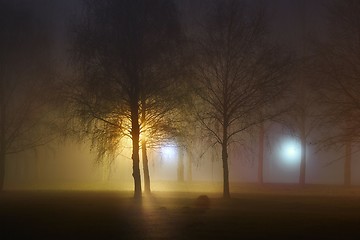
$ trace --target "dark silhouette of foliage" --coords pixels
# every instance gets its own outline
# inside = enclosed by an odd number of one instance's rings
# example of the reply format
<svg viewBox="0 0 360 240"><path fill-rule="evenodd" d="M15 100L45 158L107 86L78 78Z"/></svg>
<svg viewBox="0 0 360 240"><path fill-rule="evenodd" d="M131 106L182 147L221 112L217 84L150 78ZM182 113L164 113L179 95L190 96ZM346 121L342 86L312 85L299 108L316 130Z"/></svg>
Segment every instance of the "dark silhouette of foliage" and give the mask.
<svg viewBox="0 0 360 240"><path fill-rule="evenodd" d="M216 142L221 145L223 169L223 196L228 199L230 195L229 185L228 146L232 143L237 141L245 131L263 121L266 115L260 117L260 113L264 106L278 97L283 88L283 80L282 76L286 65L283 57L278 54L279 49L266 43L266 25L265 10L261 7L253 9L239 1L216 1L214 7L208 16L203 32L196 41L195 49L197 60L194 68L195 76L194 87L197 98L194 104L198 120Z"/></svg>
<svg viewBox="0 0 360 240"><path fill-rule="evenodd" d="M320 91L323 110L322 122L324 126L328 127L324 138L319 142L322 147L345 147L344 170L344 184L348 186L351 185L351 167L353 146L359 142L360 130L359 120L360 114L360 97L359 93L360 89L360 63L359 59L360 49L359 41L360 31L360 2L352 0L345 0L343 1L333 1L327 5L328 19L328 37L326 40L315 42L315 49L316 57L314 61L314 73L318 75L321 82L321 86Z"/></svg>
<svg viewBox="0 0 360 240"><path fill-rule="evenodd" d="M50 134L46 129L45 119L49 117L48 110L45 99L49 99L49 93L51 82L51 60L49 52L50 48L50 41L48 32L44 24L38 21L36 17L27 8L25 2L21 8L18 1L0 1L0 191L4 186L6 155L17 153L45 144L49 139Z"/></svg>
<svg viewBox="0 0 360 240"><path fill-rule="evenodd" d="M181 33L175 5L169 0L125 0L119 1L111 0L99 1L90 0L84 1L85 7L85 13L80 24L75 25L73 47L74 61L78 66L78 81L71 94L73 101L73 115L79 117L81 123L85 124L85 136L90 136L93 145L98 151L99 159L108 156L114 156L121 146L122 138L127 137L132 140L133 175L135 186L134 197L141 197L141 187L139 150L141 144L144 163L145 179L145 190L150 192L150 182L147 167L147 160L146 149L148 144L154 144L165 139L164 135L172 131L170 117L173 113L175 95L172 89L177 87L177 67L181 61L177 58L181 39Z"/></svg>

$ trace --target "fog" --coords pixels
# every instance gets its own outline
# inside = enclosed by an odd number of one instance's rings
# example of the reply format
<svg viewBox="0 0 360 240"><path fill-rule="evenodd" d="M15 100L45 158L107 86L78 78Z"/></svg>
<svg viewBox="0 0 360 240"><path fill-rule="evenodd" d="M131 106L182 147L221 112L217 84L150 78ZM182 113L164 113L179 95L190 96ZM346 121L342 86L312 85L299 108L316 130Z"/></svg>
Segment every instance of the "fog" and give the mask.
<svg viewBox="0 0 360 240"><path fill-rule="evenodd" d="M132 189L132 175L131 146L124 147L112 162L97 162L95 150L90 151L91 144L88 140L77 141L73 139L66 139L41 145L23 152L8 155L6 159L6 166L5 189L39 188L100 189ZM203 143L198 146L193 146L191 159L186 151L180 150L178 143L172 143L173 147L157 147L148 151L150 174L153 185L153 190L162 190L167 182L173 183L178 182L191 186L192 182L205 182L217 188L221 185L223 177L220 145L210 147ZM72 70L68 60L71 47L71 31L67 28L81 15L82 7L80 1L35 1L31 3L24 1L16 1L20 3L13 6L26 12L43 23L50 38L51 61L58 77L65 78L71 75ZM321 1L301 5L300 1L274 1L268 5L273 19L273 38L295 49L304 45L301 29L305 24L308 32L315 32L322 37L324 21L322 17ZM294 156L287 156L285 145L290 142L298 143L299 140L293 132L284 130L281 125L272 124L267 131L264 150L264 167L263 171L265 183L297 183L299 177L300 155L301 149L292 149ZM314 144L322 133L315 131L307 141L307 148L306 184L332 184L339 185L343 184L343 179L345 151L343 147L320 149L318 145ZM252 183L257 183L258 177L258 137L256 131L252 131L240 144L234 144L229 147L229 162L230 180L231 184ZM353 146L352 151L352 184L356 185L360 183L360 176L358 172L358 150ZM184 18L189 21L193 16L192 2L178 2ZM298 6L306 6L308 10L304 16L298 10ZM183 174L179 176L180 161L183 162ZM209 7L199 1L196 6L204 8Z"/></svg>
<svg viewBox="0 0 360 240"><path fill-rule="evenodd" d="M360 124L360 44L360 2L351 0L208 0L0 0L0 239L302 239L359 239L360 179Z"/></svg>
<svg viewBox="0 0 360 240"><path fill-rule="evenodd" d="M17 154L10 155L7 161L6 182L5 189L30 189L117 190L131 190L133 187L131 153L131 147L124 148L113 162L96 163L94 152L89 151L89 144L68 140L59 144L49 144ZM198 149L198 157L192 161L190 168L189 158L185 152L182 157L184 173L184 180L180 182L178 173L179 167L179 148L173 146L153 149L148 152L149 164L153 191L195 190L198 183L208 187L208 191L221 191L222 173L221 157L216 153L216 149ZM265 150L264 173L264 183L297 184L299 175L299 149L295 149L294 155L289 155L287 147L295 142L295 148L298 141L294 136L275 131L267 141ZM343 167L344 151L330 150L319 151L316 146L310 146L308 150L307 184L343 185ZM235 187L240 184L257 184L257 150L256 140L247 142L247 147L235 146L229 151L230 169L230 181ZM357 171L359 163L355 160L352 164L352 183L356 185L360 184L360 177ZM359 153L354 148L353 159L357 159Z"/></svg>

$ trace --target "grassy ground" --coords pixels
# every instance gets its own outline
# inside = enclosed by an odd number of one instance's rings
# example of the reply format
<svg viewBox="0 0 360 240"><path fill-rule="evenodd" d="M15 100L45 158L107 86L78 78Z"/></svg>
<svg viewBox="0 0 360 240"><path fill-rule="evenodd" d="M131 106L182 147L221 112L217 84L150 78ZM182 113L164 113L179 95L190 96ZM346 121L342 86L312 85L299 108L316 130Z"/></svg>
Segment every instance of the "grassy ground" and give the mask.
<svg viewBox="0 0 360 240"><path fill-rule="evenodd" d="M199 194L195 192L190 193L176 192L155 192L149 197L144 197L141 202L133 201L131 192L107 191L6 191L0 194L0 239L67 239L247 239L360 239L360 195L358 189L351 189L312 187L304 189L295 189L288 186L269 186L260 188L246 188L233 195L233 199L225 200L217 193L208 193L210 200L210 209L195 206L194 202Z"/></svg>

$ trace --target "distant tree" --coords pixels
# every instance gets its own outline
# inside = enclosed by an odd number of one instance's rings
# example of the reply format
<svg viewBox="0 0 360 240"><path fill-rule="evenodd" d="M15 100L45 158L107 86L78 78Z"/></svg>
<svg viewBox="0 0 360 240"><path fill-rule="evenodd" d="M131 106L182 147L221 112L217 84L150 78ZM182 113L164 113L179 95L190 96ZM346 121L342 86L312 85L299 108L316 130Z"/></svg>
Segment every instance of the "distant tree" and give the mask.
<svg viewBox="0 0 360 240"><path fill-rule="evenodd" d="M268 103L279 97L283 87L284 59L278 52L276 47L271 45L266 39L266 25L265 12L263 8L252 9L240 1L217 1L209 16L204 28L204 32L196 41L196 48L197 60L194 68L195 74L194 89L198 98L194 105L198 120L216 142L221 145L223 170L223 197L230 198L229 181L228 148L230 144L236 142L245 131L266 119L266 115L260 116L259 111Z"/></svg>
<svg viewBox="0 0 360 240"><path fill-rule="evenodd" d="M50 41L48 33L42 23L36 21L36 19L25 6L21 7L14 1L0 1L0 190L4 189L4 183L6 167L5 163L8 155L27 150L43 144L49 140L47 135L50 134L44 125L48 109L45 103L48 96L51 77L49 47Z"/></svg>
<svg viewBox="0 0 360 240"><path fill-rule="evenodd" d="M288 130L290 130L290 134L299 140L301 150L298 182L301 186L306 184L306 174L308 158L308 149L310 141L313 141L314 133L320 130L321 124L321 116L320 112L321 108L319 90L320 84L316 75L313 74L313 53L310 48L309 39L314 37L306 17L308 8L307 7L306 1L299 1L299 14L300 24L298 27L299 40L294 49L296 56L296 61L294 61L290 80L286 91L284 97L287 106L285 107L286 111L277 120Z"/></svg>
<svg viewBox="0 0 360 240"><path fill-rule="evenodd" d="M345 147L344 170L344 184L348 186L351 185L351 166L352 146L359 143L360 135L360 124L359 120L360 114L360 39L360 2L353 0L346 0L342 1L333 1L327 5L328 15L328 37L321 42L315 43L316 57L316 73L322 81L321 92L323 108L323 124L330 127L321 143L324 146L338 146Z"/></svg>
<svg viewBox="0 0 360 240"><path fill-rule="evenodd" d="M296 68L296 64L291 54L288 53L287 62L282 65L282 84L281 94L272 100L266 103L260 108L258 112L259 116L258 117L261 121L255 126L253 127L252 132L258 133L258 139L257 158L258 162L257 171L257 179L259 184L264 184L264 165L266 157L265 155L266 143L270 143L266 140L269 136L272 128L275 124L285 125L291 128L292 125L288 125L289 116L293 115L293 109L294 103L291 99L291 94L287 94L297 88L293 88L291 82L294 71ZM279 51L284 51L280 49Z"/></svg>
<svg viewBox="0 0 360 240"><path fill-rule="evenodd" d="M175 5L171 1L165 0L124 0L120 1L110 0L101 1L85 0L85 13L80 24L76 24L75 29L73 50L75 63L78 63L78 84L72 88L72 93L74 116L80 117L81 122L86 124L85 135L90 137L94 146L98 151L99 160L104 157L115 156L120 146L122 137L129 137L132 141L133 178L135 187L134 198L140 198L142 193L141 187L139 150L141 145L143 158L145 178L145 190L150 192L150 182L147 161L146 149L148 144L159 141L160 135L171 130L166 122L174 106L172 102L176 95L170 96L175 91L170 91L170 87L175 87L177 73L174 66L178 64L177 54L181 33Z"/></svg>
<svg viewBox="0 0 360 240"><path fill-rule="evenodd" d="M306 185L306 173L308 158L308 145L312 138L315 131L319 130L321 125L320 102L320 96L318 93L318 84L314 83L314 77L309 75L308 69L303 63L299 63L296 71L294 70L296 77L294 77L291 88L289 88L288 94L285 98L288 102L288 111L283 116L281 121L294 137L299 138L301 153L300 157L299 180L300 185Z"/></svg>
<svg viewBox="0 0 360 240"><path fill-rule="evenodd" d="M207 147L204 147L204 143L203 139L204 135L199 127L199 124L195 121L192 109L188 108L189 104L187 104L187 109L182 109L182 117L179 122L182 123L176 127L178 131L176 139L178 144L179 152L179 161L185 160L181 157L186 154L187 164L187 181L191 182L193 176L192 172L192 168L194 164L198 164ZM183 162L179 162L178 169L178 179L181 180L182 178L185 179L185 171L185 167Z"/></svg>
<svg viewBox="0 0 360 240"><path fill-rule="evenodd" d="M258 126L258 158L257 175L257 179L259 184L263 184L264 182L264 174L265 152L265 145L267 133L269 129L266 124L269 122L267 121L262 121Z"/></svg>

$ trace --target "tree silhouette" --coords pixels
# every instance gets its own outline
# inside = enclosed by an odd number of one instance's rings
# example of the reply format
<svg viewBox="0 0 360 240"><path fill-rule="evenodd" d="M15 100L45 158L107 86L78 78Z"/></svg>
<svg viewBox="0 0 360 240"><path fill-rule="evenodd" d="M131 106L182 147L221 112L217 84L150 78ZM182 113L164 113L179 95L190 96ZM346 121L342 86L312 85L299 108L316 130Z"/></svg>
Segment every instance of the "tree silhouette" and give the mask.
<svg viewBox="0 0 360 240"><path fill-rule="evenodd" d="M132 140L133 175L135 188L134 197L140 199L142 191L141 187L139 149L142 144L146 185L146 190L150 191L149 175L147 169L146 147L153 139L157 139L156 134L167 128L163 120L169 120L166 116L174 107L166 101L170 99L166 93L176 80L176 66L180 61L175 58L180 36L180 28L177 17L177 11L174 4L170 1L164 0L153 0L149 1L139 0L132 1L128 0L117 1L113 0L99 1L89 0L85 2L85 13L81 22L75 26L73 51L75 60L78 64L78 81L72 92L75 113L87 127L85 133L90 135L93 143L96 147L100 157L114 155L121 144L121 138L128 137Z"/></svg>
<svg viewBox="0 0 360 240"><path fill-rule="evenodd" d="M221 144L223 171L223 197L230 198L229 181L228 152L228 146L239 138L243 132L265 119L259 116L260 109L279 95L283 87L282 75L284 71L283 58L277 55L277 48L266 43L266 24L264 8L259 7L253 10L239 1L218 1L209 16L202 35L197 40L196 48L197 58L195 69L196 79L194 85L195 92L198 97L197 101L194 105L199 121L217 143Z"/></svg>
<svg viewBox="0 0 360 240"><path fill-rule="evenodd" d="M360 2L351 0L335 1L327 6L328 14L329 34L327 39L315 44L316 55L315 67L322 84L320 93L321 93L323 108L323 124L326 126L332 126L331 131L327 131L326 137L322 139L321 144L327 146L336 146L345 147L344 170L344 184L348 186L351 185L351 163L352 149L353 145L358 143L360 134L360 127L358 119L360 112L360 94L359 96L360 86L359 82L360 76L360 62L359 58L360 50L359 40L360 32L360 18L359 14L360 8Z"/></svg>
<svg viewBox="0 0 360 240"><path fill-rule="evenodd" d="M19 7L16 2L0 1L0 82L0 191L4 186L6 156L12 154L27 150L43 144L49 140L45 135L49 134L43 124L47 115L47 108L45 102L51 81L51 69L49 65L51 61L49 53L50 39L47 31L43 24L37 21L30 11L28 11L25 4L23 8Z"/></svg>
<svg viewBox="0 0 360 240"><path fill-rule="evenodd" d="M308 5L306 1L299 1L298 4L299 11L298 11L300 22L298 30L300 37L295 50L297 60L293 62L294 67L293 68L287 90L284 96L287 105L284 109L288 109L278 120L299 140L301 151L299 171L299 184L303 186L306 182L306 174L308 158L308 147L310 140L313 136L314 132L319 129L321 125L320 102L320 96L318 90L320 86L317 76L313 74L313 52L310 52L309 37L312 33L310 24L307 20Z"/></svg>

